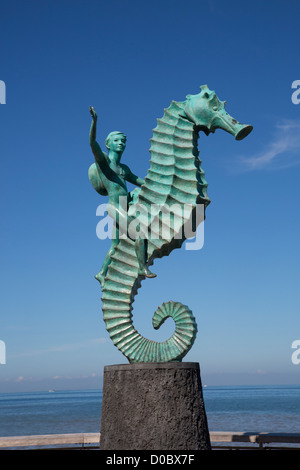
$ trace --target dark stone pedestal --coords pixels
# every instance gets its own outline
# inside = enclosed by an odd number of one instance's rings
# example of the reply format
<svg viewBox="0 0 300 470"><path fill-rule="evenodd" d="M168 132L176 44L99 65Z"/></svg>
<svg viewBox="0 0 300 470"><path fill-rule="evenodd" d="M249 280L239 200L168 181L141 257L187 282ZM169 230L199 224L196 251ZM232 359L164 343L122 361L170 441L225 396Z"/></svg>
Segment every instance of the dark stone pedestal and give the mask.
<svg viewBox="0 0 300 470"><path fill-rule="evenodd" d="M199 363L171 362L169 363L148 363L105 366L104 371L103 397L102 404L100 450L210 450L210 440L202 392Z"/></svg>

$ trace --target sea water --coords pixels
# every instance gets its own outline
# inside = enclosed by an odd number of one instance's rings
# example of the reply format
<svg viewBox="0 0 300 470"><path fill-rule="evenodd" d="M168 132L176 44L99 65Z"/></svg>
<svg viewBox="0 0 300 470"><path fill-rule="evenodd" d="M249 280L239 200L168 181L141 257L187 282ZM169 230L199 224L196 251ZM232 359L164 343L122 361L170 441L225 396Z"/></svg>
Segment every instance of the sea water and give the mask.
<svg viewBox="0 0 300 470"><path fill-rule="evenodd" d="M0 394L0 436L15 436L30 435L55 434L100 432L100 423L102 391L96 390L90 390L84 391L61 391Z"/></svg>
<svg viewBox="0 0 300 470"><path fill-rule="evenodd" d="M288 386L252 386L230 387L209 387L204 389L204 398L209 428L210 431L249 432L259 433L264 432L275 433L300 433L300 386Z"/></svg>
<svg viewBox="0 0 300 470"><path fill-rule="evenodd" d="M203 393L209 429L211 431L248 432L258 432L300 433L300 386L285 386L236 386L226 387L208 386L203 388ZM92 433L100 431L102 390L81 390L79 391L55 391L0 394L0 437L11 436L76 433Z"/></svg>

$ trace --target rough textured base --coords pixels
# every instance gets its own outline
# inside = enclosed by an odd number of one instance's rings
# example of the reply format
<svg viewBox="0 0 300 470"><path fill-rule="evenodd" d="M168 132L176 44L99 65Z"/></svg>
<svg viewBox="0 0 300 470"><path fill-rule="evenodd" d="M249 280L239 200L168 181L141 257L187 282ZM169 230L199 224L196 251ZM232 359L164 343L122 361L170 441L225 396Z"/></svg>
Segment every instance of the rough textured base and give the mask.
<svg viewBox="0 0 300 470"><path fill-rule="evenodd" d="M101 421L101 438L100 449L106 450L210 450L210 440L202 392L199 363L169 362L171 363L148 363L104 366L104 378Z"/></svg>

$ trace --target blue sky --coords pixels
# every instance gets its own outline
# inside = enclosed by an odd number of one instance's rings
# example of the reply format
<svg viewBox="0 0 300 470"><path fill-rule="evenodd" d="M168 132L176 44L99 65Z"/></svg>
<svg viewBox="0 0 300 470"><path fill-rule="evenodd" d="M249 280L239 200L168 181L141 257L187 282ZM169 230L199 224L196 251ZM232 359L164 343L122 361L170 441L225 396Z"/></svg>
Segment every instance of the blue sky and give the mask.
<svg viewBox="0 0 300 470"><path fill-rule="evenodd" d="M165 340L173 330L171 319L157 332L151 328L152 314L163 301L174 300L188 305L196 316L199 330L195 344L184 360L200 362L203 383L210 385L245 384L300 384L300 366L292 363L292 342L300 338L299 303L299 244L300 106L292 103L292 81L299 80L300 6L298 1L236 1L157 0L17 1L3 1L0 7L1 79L6 85L6 104L0 105L1 253L0 339L6 343L6 364L0 364L0 392L101 387L104 365L128 362L113 345L105 329L101 308L101 288L93 276L98 272L110 243L96 237L97 206L107 201L94 191L86 174L93 159L88 139L90 123L89 104L98 112L98 139L101 145L111 130L122 130L128 139L123 159L138 176L145 177L149 165L152 130L172 100L183 101L186 95L198 93L200 85L208 84L227 105L228 112L239 121L255 126L253 132L241 143L221 130L210 136L201 135L199 141L200 156L212 202L207 211L204 247L199 251L176 250L169 257L156 261L153 269L158 278L144 281L134 303L133 322L140 333L151 339Z"/></svg>

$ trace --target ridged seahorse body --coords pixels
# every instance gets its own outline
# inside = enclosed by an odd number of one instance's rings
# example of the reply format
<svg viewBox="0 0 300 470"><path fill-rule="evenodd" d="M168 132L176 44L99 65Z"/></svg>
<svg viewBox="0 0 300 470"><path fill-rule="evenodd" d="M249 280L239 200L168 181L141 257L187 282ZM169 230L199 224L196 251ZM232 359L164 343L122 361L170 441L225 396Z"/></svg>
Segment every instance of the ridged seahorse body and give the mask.
<svg viewBox="0 0 300 470"><path fill-rule="evenodd" d="M151 215L151 236L148 240L147 246L148 264L153 264L154 260L170 254L173 249L181 247L185 239L183 227L194 217L197 204L208 206L207 187L197 147L198 133L194 124L184 114L185 102L172 102L170 107L164 110L163 118L157 120L157 125L153 132L150 150L151 155L150 166L136 203L129 208L129 213L133 213L141 206L146 208L146 213ZM129 237L119 241L109 267L102 290L103 314L106 328L115 346L128 358L129 362L157 362L180 361L190 349L195 339L197 328L195 319L188 307L173 301L165 303L156 310L153 319L153 328L158 328L169 317L173 318L175 325L175 331L169 339L163 342L156 342L145 338L138 333L132 324L132 304L143 277L138 275L138 264L133 241ZM161 214L160 207L176 209L169 225L163 230L157 224ZM149 227L148 215L146 220L140 215L141 229ZM155 230L156 224L158 230L156 235Z"/></svg>

